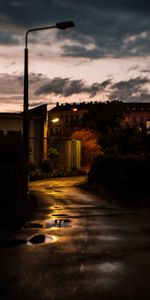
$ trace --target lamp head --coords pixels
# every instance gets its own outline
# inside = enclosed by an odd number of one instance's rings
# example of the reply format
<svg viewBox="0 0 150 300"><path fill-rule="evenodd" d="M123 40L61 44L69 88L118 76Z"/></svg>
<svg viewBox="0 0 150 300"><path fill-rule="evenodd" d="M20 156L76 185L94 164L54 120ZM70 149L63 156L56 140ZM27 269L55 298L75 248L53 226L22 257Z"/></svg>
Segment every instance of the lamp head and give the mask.
<svg viewBox="0 0 150 300"><path fill-rule="evenodd" d="M60 119L56 117L57 118L55 118L51 120L53 124L54 123L58 123Z"/></svg>
<svg viewBox="0 0 150 300"><path fill-rule="evenodd" d="M64 21L66 22L62 22L56 23L56 28L63 30L67 29L68 28L75 27L75 24L71 21Z"/></svg>

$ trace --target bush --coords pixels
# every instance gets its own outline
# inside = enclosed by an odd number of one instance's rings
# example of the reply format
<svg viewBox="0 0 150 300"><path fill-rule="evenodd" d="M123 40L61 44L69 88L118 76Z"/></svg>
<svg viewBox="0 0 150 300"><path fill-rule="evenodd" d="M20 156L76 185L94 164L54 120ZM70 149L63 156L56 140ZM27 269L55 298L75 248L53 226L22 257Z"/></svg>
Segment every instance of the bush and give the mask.
<svg viewBox="0 0 150 300"><path fill-rule="evenodd" d="M38 167L37 163L33 162L30 162L29 165L29 172L35 172L38 168Z"/></svg>
<svg viewBox="0 0 150 300"><path fill-rule="evenodd" d="M43 174L44 173L48 173L52 171L51 166L50 160L44 160L42 163L42 167L41 165L42 169Z"/></svg>
<svg viewBox="0 0 150 300"><path fill-rule="evenodd" d="M88 182L91 184L97 184L102 186L121 197L127 197L131 198L132 197L135 199L142 197L149 196L150 193L149 188L149 180L150 160L150 156L146 156L142 155L138 156L132 155L120 156L102 155L95 159L93 163L90 171L88 175Z"/></svg>

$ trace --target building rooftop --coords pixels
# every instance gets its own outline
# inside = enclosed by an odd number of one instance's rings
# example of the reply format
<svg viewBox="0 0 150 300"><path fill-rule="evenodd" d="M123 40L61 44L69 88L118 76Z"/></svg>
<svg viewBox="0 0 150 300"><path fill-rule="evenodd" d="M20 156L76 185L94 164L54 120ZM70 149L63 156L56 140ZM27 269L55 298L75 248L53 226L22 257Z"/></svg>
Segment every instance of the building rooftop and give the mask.
<svg viewBox="0 0 150 300"><path fill-rule="evenodd" d="M138 103L130 102L112 101L108 101L104 102L100 101L93 101L89 102L73 103L67 103L59 104L59 102L57 102L56 107L52 108L54 109L49 110L49 112L62 112L68 110L73 110L73 108L76 108L80 110L86 109L86 110L90 109L91 106L97 106L111 104L115 103L120 105L123 106L126 111L150 111L150 102L136 102Z"/></svg>
<svg viewBox="0 0 150 300"><path fill-rule="evenodd" d="M31 109L29 109L29 112L30 116L36 116L41 117L42 115L45 119L46 117L47 110L47 106L48 105L45 104L41 105ZM23 114L23 112L0 112L0 116L1 118L3 117L12 118L16 117L14 118L22 118Z"/></svg>

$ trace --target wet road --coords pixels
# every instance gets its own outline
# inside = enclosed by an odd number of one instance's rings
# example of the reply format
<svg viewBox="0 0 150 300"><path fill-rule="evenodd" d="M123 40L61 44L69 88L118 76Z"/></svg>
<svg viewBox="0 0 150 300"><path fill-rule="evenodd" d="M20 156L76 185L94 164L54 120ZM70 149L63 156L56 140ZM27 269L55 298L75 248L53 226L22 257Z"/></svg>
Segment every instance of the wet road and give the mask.
<svg viewBox="0 0 150 300"><path fill-rule="evenodd" d="M38 196L39 202L39 206L36 212L34 219L27 223L17 234L12 241L0 248L0 291L1 299L30 300L79 300L105 299L114 300L118 299L122 300L126 299L131 300L142 299L146 300L150 299L150 286L149 282L150 272L150 208L145 208L127 209L111 204L111 201L106 202L99 196L92 195L92 193L80 190L75 184L84 178L72 178L45 180L31 183L29 188Z"/></svg>

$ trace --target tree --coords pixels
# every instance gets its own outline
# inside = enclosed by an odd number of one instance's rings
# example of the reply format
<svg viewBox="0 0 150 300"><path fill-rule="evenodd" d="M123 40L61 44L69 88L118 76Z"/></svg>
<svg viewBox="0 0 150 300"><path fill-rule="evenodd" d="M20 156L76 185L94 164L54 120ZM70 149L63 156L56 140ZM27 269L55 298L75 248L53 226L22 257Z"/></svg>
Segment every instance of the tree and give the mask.
<svg viewBox="0 0 150 300"><path fill-rule="evenodd" d="M88 112L84 114L83 118L82 119L82 125L84 128L88 128L93 130L97 132L97 134L100 133L107 133L110 128L113 129L120 127L121 121L123 118L124 113L124 109L121 101L113 101L111 102L98 103L90 106Z"/></svg>
<svg viewBox="0 0 150 300"><path fill-rule="evenodd" d="M71 136L71 138L80 140L81 142L81 163L83 167L88 168L91 164L93 160L94 157L101 153L101 149L100 145L98 145L97 141L97 137L95 132L90 130L91 129L82 129L80 130L76 130Z"/></svg>
<svg viewBox="0 0 150 300"><path fill-rule="evenodd" d="M88 112L84 114L84 115L82 119L82 127L95 131L97 135L97 141L98 143L102 148L104 152L107 151L120 151L120 144L119 142L120 138L120 134L122 137L122 133L123 129L121 123L124 117L124 108L121 101L113 101L111 102L98 103L90 106Z"/></svg>

